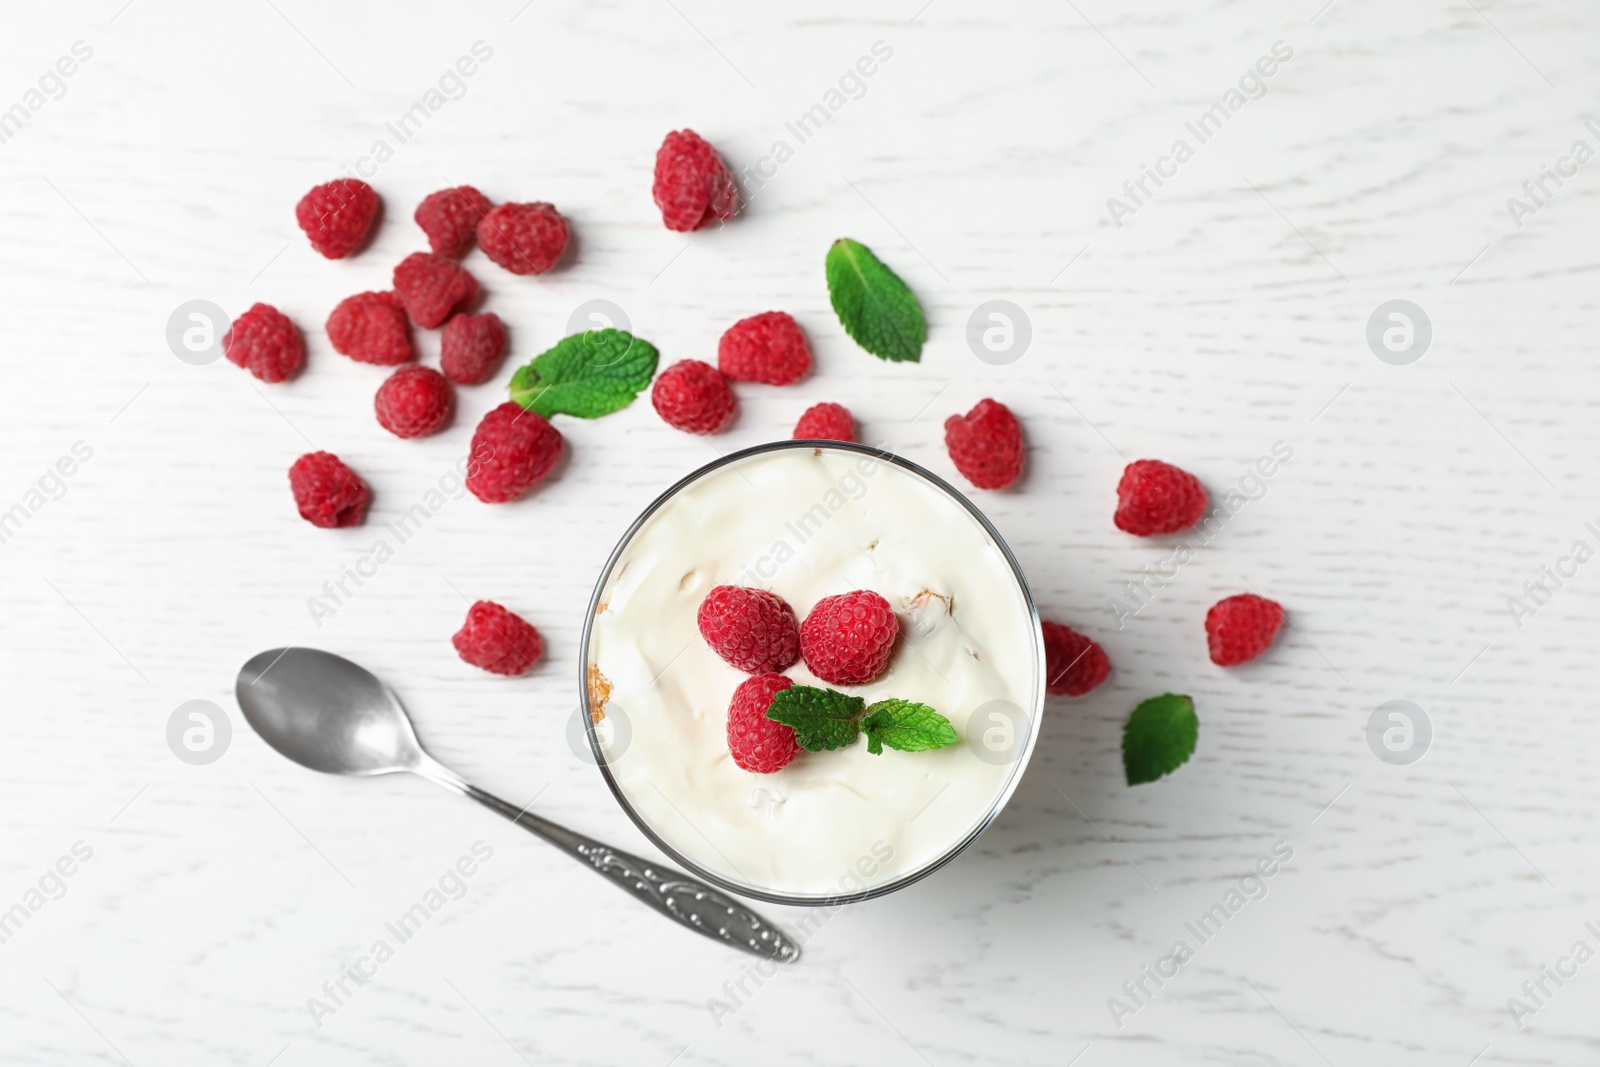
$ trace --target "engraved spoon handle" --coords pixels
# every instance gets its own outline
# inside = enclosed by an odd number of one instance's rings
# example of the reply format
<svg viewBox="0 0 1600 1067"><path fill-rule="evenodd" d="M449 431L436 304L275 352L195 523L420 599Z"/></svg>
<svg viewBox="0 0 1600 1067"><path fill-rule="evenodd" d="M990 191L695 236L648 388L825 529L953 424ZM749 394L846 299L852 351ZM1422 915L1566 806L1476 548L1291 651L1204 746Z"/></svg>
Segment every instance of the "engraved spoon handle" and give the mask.
<svg viewBox="0 0 1600 1067"><path fill-rule="evenodd" d="M675 870L661 866L602 843L511 804L463 780L441 766L418 770L424 777L476 801L507 818L584 863L651 907L698 933L753 954L781 962L795 962L800 956L800 948L775 925L722 891Z"/></svg>

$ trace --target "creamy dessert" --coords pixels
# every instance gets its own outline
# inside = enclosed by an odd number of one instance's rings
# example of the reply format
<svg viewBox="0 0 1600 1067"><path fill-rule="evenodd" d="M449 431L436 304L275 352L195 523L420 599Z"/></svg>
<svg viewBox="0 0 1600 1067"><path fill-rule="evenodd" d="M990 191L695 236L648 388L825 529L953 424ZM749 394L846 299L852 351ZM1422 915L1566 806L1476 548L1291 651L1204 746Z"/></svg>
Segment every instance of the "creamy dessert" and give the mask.
<svg viewBox="0 0 1600 1067"><path fill-rule="evenodd" d="M711 471L669 498L624 545L601 592L590 636L588 667L590 708L612 777L638 816L680 855L733 883L782 895L819 898L871 888L915 872L947 854L987 820L1018 772L1042 691L1041 638L1026 596L1003 552L973 515L938 486L893 463L844 449L804 446L751 456ZM730 697L747 677L710 648L697 629L697 610L712 588L728 585L765 589L787 601L801 619L824 597L867 589L887 598L899 623L899 637L886 671L867 685L833 687L871 703L893 697L929 705L951 721L961 741L934 751L869 753L865 737L842 749L803 753L774 774L751 773L734 764L725 730ZM797 686L825 686L800 661L782 671Z"/></svg>

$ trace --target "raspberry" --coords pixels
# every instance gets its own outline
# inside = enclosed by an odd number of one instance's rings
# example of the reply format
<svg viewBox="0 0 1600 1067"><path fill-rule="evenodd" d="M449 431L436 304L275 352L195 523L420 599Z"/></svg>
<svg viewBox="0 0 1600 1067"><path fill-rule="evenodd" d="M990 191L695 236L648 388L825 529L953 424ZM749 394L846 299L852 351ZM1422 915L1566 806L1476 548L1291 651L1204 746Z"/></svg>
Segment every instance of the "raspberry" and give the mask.
<svg viewBox="0 0 1600 1067"><path fill-rule="evenodd" d="M1253 594L1240 594L1220 600L1208 611L1205 622L1210 658L1218 666L1234 666L1255 659L1271 645L1284 619L1284 610L1278 603Z"/></svg>
<svg viewBox="0 0 1600 1067"><path fill-rule="evenodd" d="M1127 466L1118 484L1118 504L1113 520L1118 529L1141 536L1173 533L1193 526L1204 515L1208 500L1205 489L1196 477L1177 467L1157 460L1138 460Z"/></svg>
<svg viewBox="0 0 1600 1067"><path fill-rule="evenodd" d="M457 314L446 323L441 334L441 369L447 378L460 384L479 384L491 378L500 364L506 345L506 331L499 317L492 313Z"/></svg>
<svg viewBox="0 0 1600 1067"><path fill-rule="evenodd" d="M288 317L269 305L257 303L233 321L223 340L226 358L266 383L277 383L293 377L304 363L304 343L299 331Z"/></svg>
<svg viewBox="0 0 1600 1067"><path fill-rule="evenodd" d="M718 363L722 372L732 380L755 382L781 386L793 384L805 375L813 363L804 332L791 315L773 310L738 321L726 331L719 342Z"/></svg>
<svg viewBox="0 0 1600 1067"><path fill-rule="evenodd" d="M563 436L541 416L509 401L489 411L473 433L466 487L479 499L487 503L500 503L515 500L549 474L560 456L563 446Z"/></svg>
<svg viewBox="0 0 1600 1067"><path fill-rule="evenodd" d="M694 132L688 129L669 133L657 152L652 193L668 229L681 232L694 231L715 221L733 218L739 207L738 191L731 174L715 148Z"/></svg>
<svg viewBox="0 0 1600 1067"><path fill-rule="evenodd" d="M801 653L807 668L822 681L841 685L865 685L877 678L887 666L900 626L887 600L876 592L858 590L824 598L813 607L800 628Z"/></svg>
<svg viewBox="0 0 1600 1067"><path fill-rule="evenodd" d="M327 320L326 329L330 342L336 351L360 362L388 366L410 362L414 357L407 319L399 297L391 292L364 292L346 298L337 305Z"/></svg>
<svg viewBox="0 0 1600 1067"><path fill-rule="evenodd" d="M683 360L662 371L652 386L651 399L654 408L668 424L678 429L697 434L711 434L721 432L732 422L735 411L735 398L722 372L699 360Z"/></svg>
<svg viewBox="0 0 1600 1067"><path fill-rule="evenodd" d="M454 408L454 394L450 384L440 372L424 366L412 366L398 369L380 386L375 397L375 411L379 424L400 438L410 438L431 434L442 428L449 420Z"/></svg>
<svg viewBox="0 0 1600 1067"><path fill-rule="evenodd" d="M1105 680L1110 671L1110 662L1102 647L1094 641L1062 624L1044 620L1042 625L1046 659L1046 691L1054 695L1080 696L1095 688Z"/></svg>
<svg viewBox="0 0 1600 1067"><path fill-rule="evenodd" d="M522 203L504 203L495 207L477 223L478 245L492 261L513 274L541 274L551 269L561 257L568 244L569 232L567 223L551 204L543 202Z"/></svg>
<svg viewBox="0 0 1600 1067"><path fill-rule="evenodd" d="M785 601L769 591L722 584L711 590L699 605L697 623L701 635L715 652L736 669L752 674L786 669L799 658L799 633L794 613Z"/></svg>
<svg viewBox="0 0 1600 1067"><path fill-rule="evenodd" d="M336 456L327 452L313 452L301 456L289 469L290 486L301 516L317 527L336 528L354 526L362 522L370 497L370 491L360 477Z"/></svg>
<svg viewBox="0 0 1600 1067"><path fill-rule="evenodd" d="M432 253L417 252L410 255L395 267L393 274L394 288L413 322L424 328L433 329L443 324L455 308L476 299L480 289L474 277L457 263L447 257Z"/></svg>
<svg viewBox="0 0 1600 1067"><path fill-rule="evenodd" d="M435 192L425 197L414 213L414 220L428 237L431 250L435 253L458 259L468 251L473 240L478 222L492 207L491 201L474 187L464 185Z"/></svg>
<svg viewBox="0 0 1600 1067"><path fill-rule="evenodd" d="M463 661L492 673L509 676L521 675L531 668L544 652L541 636L531 624L497 603L479 600L470 607L464 624L452 638L452 643Z"/></svg>
<svg viewBox="0 0 1600 1067"><path fill-rule="evenodd" d="M357 179L344 178L314 187L296 205L296 220L316 250L329 259L342 259L357 249L368 235L379 209L379 198L370 185Z"/></svg>
<svg viewBox="0 0 1600 1067"><path fill-rule="evenodd" d="M950 416L945 423L945 438L947 449L955 466L975 487L983 489L1000 489L1014 482L1021 473L1024 455L1021 428L1017 419L1006 406L992 399L983 399L965 416Z"/></svg>
<svg viewBox="0 0 1600 1067"><path fill-rule="evenodd" d="M793 439L815 439L852 442L856 440L854 420L847 409L836 403L824 402L815 405L805 411L795 426L793 434Z"/></svg>
<svg viewBox="0 0 1600 1067"><path fill-rule="evenodd" d="M778 673L761 673L747 679L735 689L728 709L727 736L729 749L735 763L744 770L756 773L774 773L789 764L801 751L792 728L765 717L776 693L788 688L794 683L788 678Z"/></svg>

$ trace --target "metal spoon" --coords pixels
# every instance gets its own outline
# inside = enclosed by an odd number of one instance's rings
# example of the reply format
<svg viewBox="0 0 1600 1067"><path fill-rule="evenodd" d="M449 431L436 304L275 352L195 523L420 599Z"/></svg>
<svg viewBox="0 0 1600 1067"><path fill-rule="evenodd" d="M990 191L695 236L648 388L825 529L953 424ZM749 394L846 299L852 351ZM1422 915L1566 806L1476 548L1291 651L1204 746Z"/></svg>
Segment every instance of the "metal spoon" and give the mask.
<svg viewBox="0 0 1600 1067"><path fill-rule="evenodd" d="M246 720L276 751L313 770L361 777L408 771L485 805L585 863L645 903L699 933L760 956L784 962L797 960L800 949L778 928L721 891L685 875L608 846L518 808L470 784L425 752L399 699L379 678L355 663L326 651L296 647L262 651L240 669L235 694Z"/></svg>

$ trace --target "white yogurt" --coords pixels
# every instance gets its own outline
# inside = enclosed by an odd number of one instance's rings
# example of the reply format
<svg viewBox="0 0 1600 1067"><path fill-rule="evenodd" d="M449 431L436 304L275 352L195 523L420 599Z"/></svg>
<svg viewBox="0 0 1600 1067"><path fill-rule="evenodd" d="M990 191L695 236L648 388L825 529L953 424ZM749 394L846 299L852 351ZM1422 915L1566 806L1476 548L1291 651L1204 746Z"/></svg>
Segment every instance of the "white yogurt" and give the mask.
<svg viewBox="0 0 1600 1067"><path fill-rule="evenodd" d="M614 718L599 731L613 776L638 815L680 854L732 882L787 895L822 897L891 881L939 859L986 819L1010 784L1028 729L1011 730L994 701L1035 713L1042 671L1038 630L1021 587L999 548L972 515L937 487L896 465L853 452L808 447L755 456L713 471L676 494L647 521L625 548L607 582L593 627L590 654L591 702ZM864 738L845 750L801 754L779 773L757 775L738 768L726 748L726 712L733 690L747 677L714 654L697 632L696 612L705 594L721 583L766 588L784 598L802 620L818 599L854 589L873 589L890 601L902 629L889 669L872 685L838 688L872 701L893 696L929 704L950 719L963 742L934 752L869 754ZM796 684L822 685L801 661L785 672Z"/></svg>

